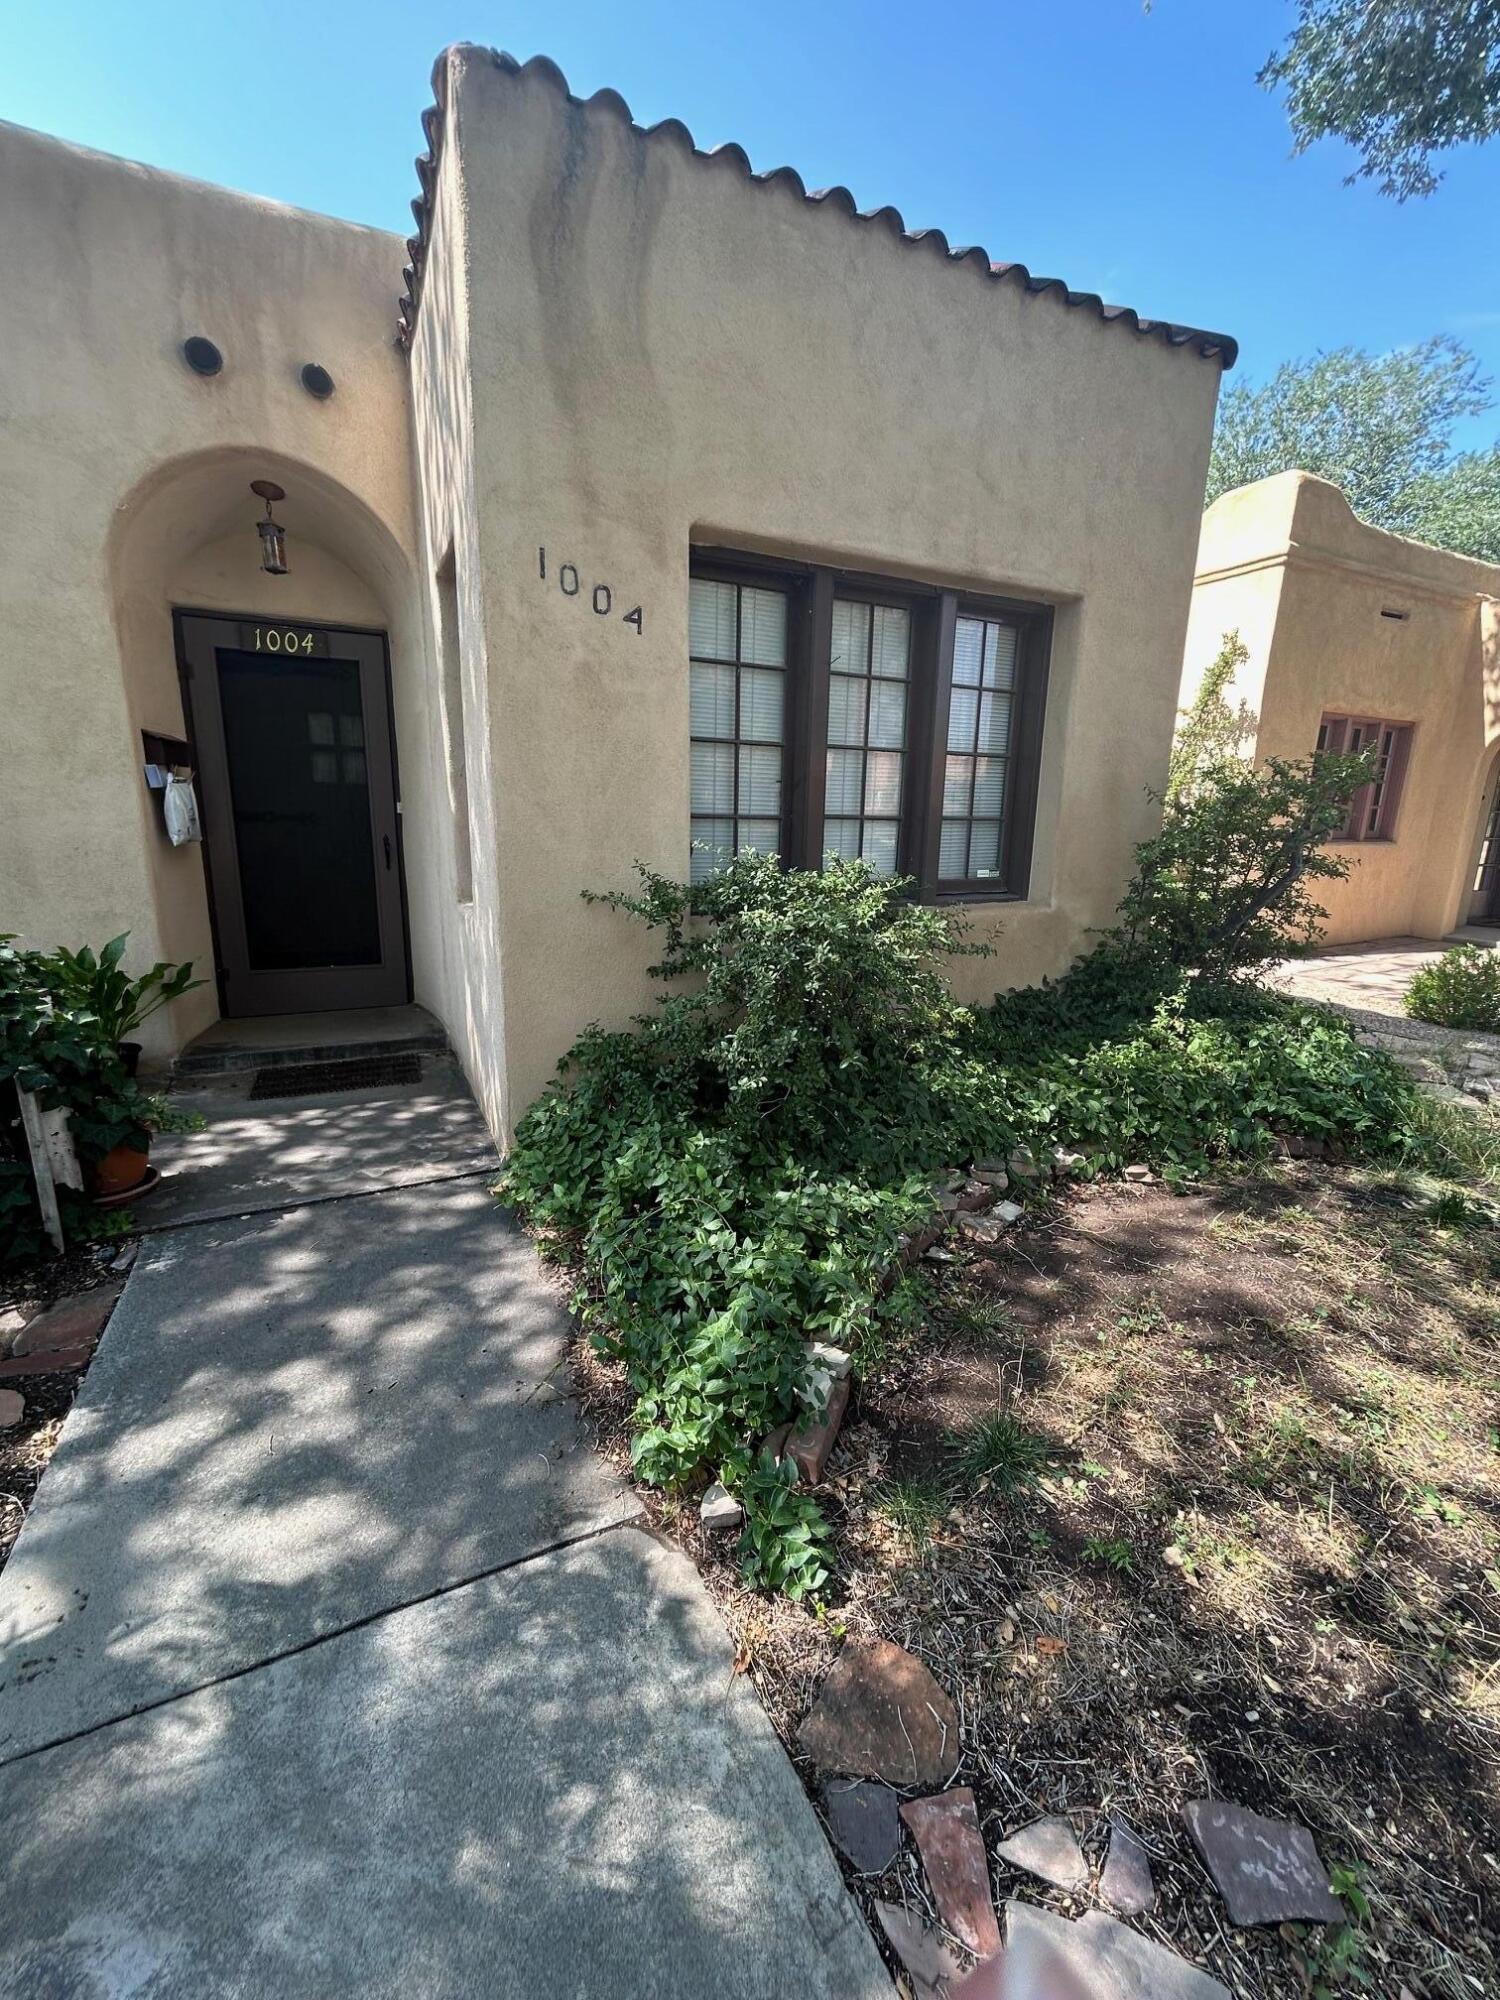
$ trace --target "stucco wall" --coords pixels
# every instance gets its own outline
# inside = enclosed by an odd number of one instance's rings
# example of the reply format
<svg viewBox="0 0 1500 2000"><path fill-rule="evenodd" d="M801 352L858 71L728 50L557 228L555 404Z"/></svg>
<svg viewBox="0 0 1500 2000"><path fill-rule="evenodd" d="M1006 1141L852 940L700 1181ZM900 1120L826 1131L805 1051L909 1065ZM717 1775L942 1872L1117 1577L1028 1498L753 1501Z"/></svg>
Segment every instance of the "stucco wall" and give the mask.
<svg viewBox="0 0 1500 2000"><path fill-rule="evenodd" d="M1186 703L1225 630L1238 627L1251 655L1234 688L1259 715L1255 754L1299 759L1312 753L1323 713L1342 712L1413 724L1412 748L1394 839L1346 845L1353 867L1348 879L1319 890L1329 913L1328 944L1399 935L1440 938L1465 918L1482 802L1500 735L1500 569L1405 540L1357 521L1337 487L1294 471L1223 496L1205 515L1182 683Z"/></svg>
<svg viewBox="0 0 1500 2000"><path fill-rule="evenodd" d="M694 541L774 551L1058 604L1032 892L1027 904L977 910L978 928L1000 940L995 960L961 962L955 982L971 998L1061 969L1112 910L1165 770L1219 366L1043 296L1032 297L780 186L754 186L732 160L704 161L670 130L647 138L610 102L576 105L542 74L507 75L476 51L455 55L436 231L463 252L467 293L478 613L486 654L506 1058L513 1107L524 1107L586 1021L620 1022L652 1000L649 942L626 920L579 902L580 890L625 886L634 857L682 876L689 853L688 562ZM430 316L455 307L433 260L418 322L416 399L424 484L451 456L430 378ZM563 561L577 564L585 589L565 598L554 580ZM608 583L617 615L593 617L588 593ZM641 605L640 636L617 613Z"/></svg>
<svg viewBox="0 0 1500 2000"><path fill-rule="evenodd" d="M404 252L399 239L191 182L0 125L0 356L0 419L6 476L0 486L0 629L5 633L5 727L0 740L0 925L42 945L96 943L128 927L132 966L164 954L212 964L200 852L169 847L141 775L140 727L181 732L169 613L174 602L319 619L353 615L391 627L401 756L408 761L408 826L425 767L418 619L411 595L411 464L405 364L392 347L393 308ZM250 479L261 474L286 485L292 574L276 580L259 572ZM155 1050L173 1048L217 1011L211 985L152 1024ZM179 343L198 332L224 351L223 373L203 380L183 364ZM306 360L328 367L338 386L329 402L315 401L297 379ZM408 872L430 872L417 814Z"/></svg>
<svg viewBox="0 0 1500 2000"><path fill-rule="evenodd" d="M494 679L515 666L496 652L492 678L488 602L481 588L482 543L475 466L466 190L455 145L446 149L439 164L435 224L428 248L424 310L411 349L414 434L417 455L421 593L435 664L432 721L445 777L433 787L433 817L444 863L438 879L426 885L441 916L441 1012L493 1130L503 1137L511 1128L501 927L501 887L508 861L496 820ZM467 821L468 883L463 881L458 855L466 834L459 821ZM546 677L543 662L528 662L532 680ZM556 921L564 926L574 913L559 910Z"/></svg>

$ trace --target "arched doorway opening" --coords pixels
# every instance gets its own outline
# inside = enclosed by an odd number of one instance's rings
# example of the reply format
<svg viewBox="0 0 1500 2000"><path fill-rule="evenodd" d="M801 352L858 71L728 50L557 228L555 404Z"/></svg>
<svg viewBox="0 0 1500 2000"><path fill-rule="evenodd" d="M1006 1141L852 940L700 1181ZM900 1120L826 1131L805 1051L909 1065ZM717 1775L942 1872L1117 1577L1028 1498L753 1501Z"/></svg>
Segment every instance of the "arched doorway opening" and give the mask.
<svg viewBox="0 0 1500 2000"><path fill-rule="evenodd" d="M186 1040L220 1014L233 1017L395 1004L411 997L390 673L421 644L408 556L396 534L365 502L312 467L273 452L237 447L199 453L160 468L138 486L117 514L108 555L128 707L134 728L187 742L199 797L204 842L174 849L161 835L159 800L143 797L161 949L215 974L184 1006L176 1034ZM270 480L286 490L274 511L288 532L288 572L270 575L262 567L253 479Z"/></svg>
<svg viewBox="0 0 1500 2000"><path fill-rule="evenodd" d="M1470 899L1467 914L1468 924L1500 929L1500 750L1493 759L1480 810L1480 834L1474 872L1470 880Z"/></svg>

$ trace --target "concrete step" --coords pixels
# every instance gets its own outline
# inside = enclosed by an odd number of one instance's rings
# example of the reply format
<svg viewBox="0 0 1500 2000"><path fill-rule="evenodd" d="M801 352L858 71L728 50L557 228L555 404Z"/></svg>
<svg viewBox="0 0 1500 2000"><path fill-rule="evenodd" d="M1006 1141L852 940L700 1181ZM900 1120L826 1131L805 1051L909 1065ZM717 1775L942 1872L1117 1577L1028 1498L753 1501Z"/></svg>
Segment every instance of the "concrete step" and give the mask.
<svg viewBox="0 0 1500 2000"><path fill-rule="evenodd" d="M362 1060L408 1052L423 1055L446 1053L450 1044L442 1025L422 1007L408 1006L218 1022L177 1055L170 1068L173 1082L185 1084L288 1065Z"/></svg>

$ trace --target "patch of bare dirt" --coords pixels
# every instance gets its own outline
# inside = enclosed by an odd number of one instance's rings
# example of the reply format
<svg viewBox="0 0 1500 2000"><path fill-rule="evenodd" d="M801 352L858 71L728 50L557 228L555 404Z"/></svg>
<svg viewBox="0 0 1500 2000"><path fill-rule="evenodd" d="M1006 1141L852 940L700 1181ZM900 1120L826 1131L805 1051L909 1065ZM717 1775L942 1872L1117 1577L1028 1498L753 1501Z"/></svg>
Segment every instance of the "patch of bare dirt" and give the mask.
<svg viewBox="0 0 1500 2000"><path fill-rule="evenodd" d="M836 1591L821 1615L754 1596L739 1581L732 1538L705 1546L693 1503L647 1496L656 1520L698 1560L773 1721L816 1797L794 1733L846 1633L894 1638L925 1662L959 1705L965 1756L954 1783L973 1785L988 1850L1038 1813L1068 1813L1097 1863L1112 1814L1130 1821L1150 1850L1160 1902L1142 1928L1249 1997L1366 1990L1448 1997L1500 1989L1500 1234L1485 1221L1440 1229L1419 1192L1390 1176L1290 1168L1180 1198L1157 1186L1081 1188L1039 1208L992 1250L966 1251L936 1274L919 1324L873 1329L825 1493L841 1556ZM1346 1936L1310 1927L1235 1931L1184 1835L1181 1804L1212 1793L1307 1825L1356 1918ZM628 1461L628 1399L615 1371L581 1350L575 1372L589 1421L610 1457ZM882 1880L852 1885L935 1915L910 1852ZM995 1890L1076 1914L1086 1903L992 1862Z"/></svg>
<svg viewBox="0 0 1500 2000"><path fill-rule="evenodd" d="M24 1524L42 1476L59 1441L65 1419L81 1386L87 1368L22 1376L0 1385L18 1391L25 1400L20 1424L0 1430L0 1571L4 1567ZM59 1299L90 1290L108 1281L107 1266L120 1249L117 1241L102 1246L82 1247L0 1281L0 1323L10 1313L26 1321ZM8 1351L11 1335L0 1332L0 1354Z"/></svg>

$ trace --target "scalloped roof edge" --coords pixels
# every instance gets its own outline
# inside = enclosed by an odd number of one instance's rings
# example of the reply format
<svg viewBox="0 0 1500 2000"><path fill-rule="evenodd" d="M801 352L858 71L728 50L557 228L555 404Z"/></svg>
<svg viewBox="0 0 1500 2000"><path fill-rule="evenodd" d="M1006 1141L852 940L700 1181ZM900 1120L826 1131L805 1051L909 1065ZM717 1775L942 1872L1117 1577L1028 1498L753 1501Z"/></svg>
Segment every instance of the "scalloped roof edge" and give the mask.
<svg viewBox="0 0 1500 2000"><path fill-rule="evenodd" d="M622 95L610 88L600 89L585 101L574 96L560 67L544 55L521 62L504 51L460 42L441 51L432 73L433 102L421 115L428 150L414 161L421 192L411 203L418 231L406 241L410 260L403 273L406 290L399 303L398 344L409 348L419 313L432 213L432 200L446 120L448 78L454 58L488 60L508 75L540 78L559 90L568 102L608 110L648 137L672 140L706 163L730 163L755 185L787 188L809 203L830 203L854 221L883 227L906 244L936 249L947 261L973 269L992 283L1014 282L1030 295L1057 294L1068 307L1093 311L1104 324L1122 324L1137 334L1219 361L1226 373L1237 361L1238 342L1224 333L1141 317L1132 308L1107 304L1099 294L1073 291L1060 279L1034 276L1023 263L993 260L981 246L951 246L941 229L908 229L899 210L890 205L863 212L845 186L808 190L799 173L787 166L756 172L743 148L732 142L700 149L687 126L673 117L641 128Z"/></svg>

